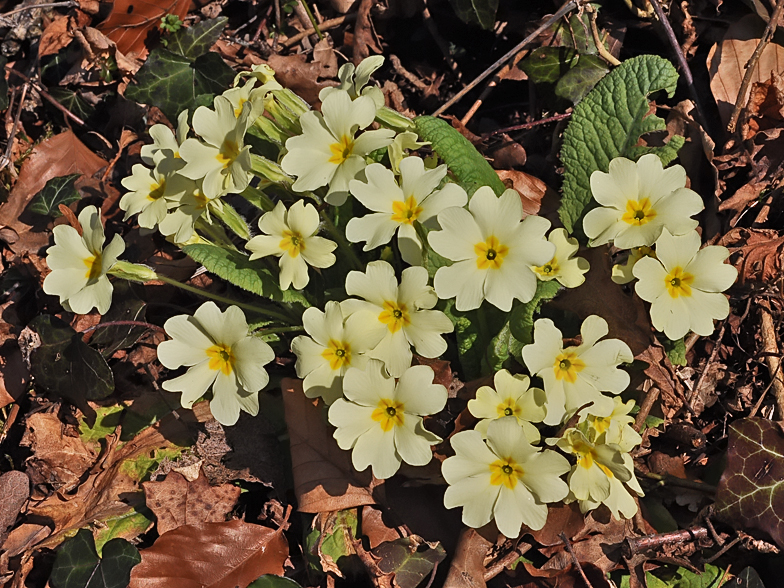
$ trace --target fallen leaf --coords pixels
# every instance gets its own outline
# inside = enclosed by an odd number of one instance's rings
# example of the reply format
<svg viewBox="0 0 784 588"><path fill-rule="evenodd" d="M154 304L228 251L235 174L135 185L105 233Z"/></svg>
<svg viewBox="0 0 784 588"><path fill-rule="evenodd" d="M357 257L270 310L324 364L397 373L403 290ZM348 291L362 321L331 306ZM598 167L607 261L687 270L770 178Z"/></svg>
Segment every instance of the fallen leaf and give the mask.
<svg viewBox="0 0 784 588"><path fill-rule="evenodd" d="M132 570L129 588L228 588L245 587L264 574L282 575L288 555L288 543L281 528L275 530L237 520L228 522L208 523L181 526L159 537L151 547L141 551L142 562Z"/></svg>
<svg viewBox="0 0 784 588"><path fill-rule="evenodd" d="M781 274L784 251L784 237L777 231L770 229L757 229L735 228L722 237L719 244L728 248L733 254L740 253L740 255L730 256L739 272L738 284L749 282L769 283Z"/></svg>
<svg viewBox="0 0 784 588"><path fill-rule="evenodd" d="M497 174L507 187L515 189L520 195L523 207L524 216L533 215L537 214L541 207L542 200L548 192L554 192L543 181L531 175L521 171L513 170L496 170Z"/></svg>
<svg viewBox="0 0 784 588"><path fill-rule="evenodd" d="M294 55L284 56L271 54L267 63L275 72L277 80L286 88L294 92L312 106L318 105L319 101L318 95L321 89L336 85L333 81L318 82L318 80L322 67L319 63L306 63L304 55Z"/></svg>
<svg viewBox="0 0 784 588"><path fill-rule="evenodd" d="M648 366L644 371L645 375L649 377L659 389L661 394L660 399L662 411L666 418L671 418L683 405L683 387L680 381L675 375L674 369L662 346L658 343L650 346L641 353L636 355L635 359L646 362Z"/></svg>
<svg viewBox="0 0 784 588"><path fill-rule="evenodd" d="M0 347L0 409L18 400L26 393L30 378L29 371L23 360L21 351L15 337L8 337Z"/></svg>
<svg viewBox="0 0 784 588"><path fill-rule="evenodd" d="M303 394L301 381L285 378L281 385L290 440L290 447L295 490L300 511L310 513L343 510L359 506L374 504L373 490L380 482L372 477L369 469L358 473L353 469L350 452L341 450L332 436L333 428L327 423L325 410Z"/></svg>
<svg viewBox="0 0 784 588"><path fill-rule="evenodd" d="M181 20L186 17L191 0L165 0L161 2L146 0L115 0L110 14L97 28L116 44L121 53L130 57L142 57L146 52L145 41L149 32L160 24L161 18L167 14L177 15Z"/></svg>
<svg viewBox="0 0 784 588"><path fill-rule="evenodd" d="M559 536L561 533L565 533L567 537L572 538L585 527L584 516L579 510L577 503L566 504L560 503L548 505L548 515L546 523L542 529L535 531L526 529L538 543L545 546L562 545L563 541Z"/></svg>
<svg viewBox="0 0 784 588"><path fill-rule="evenodd" d="M738 100L738 93L745 74L745 67L759 43L766 23L756 15L747 15L730 25L721 42L714 45L709 52L707 63L710 77L710 86L718 107L723 126L728 124L734 106ZM770 78L771 71L780 72L784 70L784 35L778 32L764 49L755 67L751 82L763 82ZM741 103L745 105L748 98L748 93L741 98Z"/></svg>
<svg viewBox="0 0 784 588"><path fill-rule="evenodd" d="M92 20L90 16L80 10L75 10L75 15L61 16L52 21L44 30L39 42L38 49L38 53L39 59L49 55L54 55L69 45L73 39L74 31L79 29L89 24Z"/></svg>
<svg viewBox="0 0 784 588"><path fill-rule="evenodd" d="M484 561L493 543L483 536L478 530L470 528L464 528L460 535L455 553L450 563L450 568L443 588L486 588L484 574L485 570Z"/></svg>
<svg viewBox="0 0 784 588"><path fill-rule="evenodd" d="M367 505L362 508L361 515L361 532L363 536L367 537L370 548L373 549L382 543L395 540L401 538L402 534L397 527L389 526L384 520L384 514L382 510L375 506Z"/></svg>
<svg viewBox="0 0 784 588"><path fill-rule="evenodd" d="M0 501L0 546L2 548L8 535L8 528L14 524L22 508L29 498L30 492L30 480L23 472L11 470L0 476L0 496L2 496L2 501Z"/></svg>
<svg viewBox="0 0 784 588"><path fill-rule="evenodd" d="M234 507L241 492L240 487L227 484L211 486L202 472L194 482L189 482L182 474L172 471L161 481L143 483L147 506L157 517L157 530L160 535L183 525L207 522L220 522L225 521L226 516Z"/></svg>
<svg viewBox="0 0 784 588"><path fill-rule="evenodd" d="M758 132L779 126L784 116L784 78L775 71L771 71L769 80L752 84L747 110L742 122L742 135L744 140L752 139Z"/></svg>
<svg viewBox="0 0 784 588"><path fill-rule="evenodd" d="M125 539L114 539L105 544L100 558L92 534L88 529L80 529L75 536L64 542L58 550L50 578L51 585L55 588L120 588L128 585L131 570L140 560L139 550Z"/></svg>
<svg viewBox="0 0 784 588"><path fill-rule="evenodd" d="M380 572L389 577L394 588L416 588L446 556L446 552L440 544L427 542L415 535L383 543L370 552L376 560L376 566Z"/></svg>

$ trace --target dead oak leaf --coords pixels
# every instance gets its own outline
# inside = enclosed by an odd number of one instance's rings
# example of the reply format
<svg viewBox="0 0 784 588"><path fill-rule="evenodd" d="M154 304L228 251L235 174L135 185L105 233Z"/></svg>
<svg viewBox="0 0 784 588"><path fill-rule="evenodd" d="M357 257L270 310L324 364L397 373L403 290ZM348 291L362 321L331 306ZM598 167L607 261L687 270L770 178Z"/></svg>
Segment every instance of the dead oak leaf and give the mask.
<svg viewBox="0 0 784 588"><path fill-rule="evenodd" d="M732 255L731 259L738 270L740 285L749 281L764 283L769 283L782 273L782 257L784 253L784 237L777 231L769 229L757 229L735 228L722 237L719 244L728 248L733 254L740 252L740 256Z"/></svg>
<svg viewBox="0 0 784 588"><path fill-rule="evenodd" d="M156 515L158 532L161 536L171 530L187 524L195 524L207 522L223 522L236 503L241 491L239 487L227 484L212 487L202 471L194 481L189 481L179 473L172 471L161 481L143 483L147 506Z"/></svg>
<svg viewBox="0 0 784 588"><path fill-rule="evenodd" d="M119 51L126 56L141 58L146 54L145 41L149 32L160 24L161 18L168 14L175 14L182 20L187 14L190 4L190 0L166 0L162 2L147 0L114 0L112 11L106 20L100 24L97 28L116 44Z"/></svg>

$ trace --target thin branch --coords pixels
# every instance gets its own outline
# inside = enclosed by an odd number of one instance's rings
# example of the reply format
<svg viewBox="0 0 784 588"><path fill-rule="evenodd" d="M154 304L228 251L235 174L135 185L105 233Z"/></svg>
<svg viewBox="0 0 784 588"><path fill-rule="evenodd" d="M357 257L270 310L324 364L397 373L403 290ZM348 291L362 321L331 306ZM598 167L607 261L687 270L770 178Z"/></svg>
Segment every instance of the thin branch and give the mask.
<svg viewBox="0 0 784 588"><path fill-rule="evenodd" d="M536 37L569 12L578 6L578 0L570 0L520 43L495 62L482 73L448 101L431 114L434 116L440 115L457 102L480 83L523 49L527 45L533 41Z"/></svg>
<svg viewBox="0 0 784 588"><path fill-rule="evenodd" d="M338 27L344 23L353 22L357 17L357 13L347 14L333 19L325 20L319 27L320 31L324 31ZM285 40L281 45L286 48L290 48L309 36L316 33L316 28L311 28L301 32Z"/></svg>
<svg viewBox="0 0 784 588"><path fill-rule="evenodd" d="M166 332L163 328L157 325L142 321L124 320L114 321L96 324L79 332L83 333L87 333L97 329L116 326L138 326L164 333Z"/></svg>
<svg viewBox="0 0 784 588"><path fill-rule="evenodd" d="M324 36L320 29L312 12L306 0L301 0L301 3L311 23L312 27L314 31L317 35L319 40L323 40Z"/></svg>
<svg viewBox="0 0 784 588"><path fill-rule="evenodd" d="M689 402L693 403L697 396L699 390L707 376L710 366L714 361L722 344L721 342L726 328L726 320L722 322L722 326L718 335L712 351L694 387L689 396Z"/></svg>
<svg viewBox="0 0 784 588"><path fill-rule="evenodd" d="M565 533L561 532L559 535L572 559L574 564L578 571L586 587L587 588L593 588L593 586L585 574L585 573Z"/></svg>
<svg viewBox="0 0 784 588"><path fill-rule="evenodd" d="M28 5L17 8L1 15L0 16L0 20L6 19L11 16L18 13L35 9L62 7L79 7L79 2L72 0L67 0L67 1L48 3Z"/></svg>
<svg viewBox="0 0 784 588"><path fill-rule="evenodd" d="M502 128L482 135L482 139L486 139L499 134L534 128L534 127L555 122L569 118L572 113L563 113L565 114L560 114L528 123Z"/></svg>
<svg viewBox="0 0 784 588"><path fill-rule="evenodd" d="M6 65L5 68L10 72L19 77L28 84L33 85L41 96L52 104L56 108L62 112L66 117L71 119L81 126L86 126L85 122L71 112L48 93L42 84L30 78L24 74Z"/></svg>
<svg viewBox="0 0 784 588"><path fill-rule="evenodd" d="M688 529L658 534L647 535L640 537L632 537L628 538L624 541L622 549L625 557L629 559L636 554L640 552L658 548L664 545L682 543L708 538L708 529L704 527L694 527Z"/></svg>

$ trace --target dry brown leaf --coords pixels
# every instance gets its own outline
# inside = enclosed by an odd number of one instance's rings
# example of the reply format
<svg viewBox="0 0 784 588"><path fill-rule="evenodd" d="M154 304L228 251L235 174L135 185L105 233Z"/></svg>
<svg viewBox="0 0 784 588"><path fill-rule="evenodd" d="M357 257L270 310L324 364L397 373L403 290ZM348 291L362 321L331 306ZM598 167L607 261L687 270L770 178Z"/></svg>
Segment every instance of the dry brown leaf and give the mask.
<svg viewBox="0 0 784 588"><path fill-rule="evenodd" d="M581 531L585 525L584 520L584 516L580 511L576 503L566 504L558 503L555 505L548 505L548 515L546 523L542 529L535 531L528 529L524 532L530 533L535 540L542 545L546 546L561 545L563 540L559 537L559 533L564 533L570 538L574 537L577 533Z"/></svg>
<svg viewBox="0 0 784 588"><path fill-rule="evenodd" d="M82 47L83 53L81 64L75 65L72 71L64 77L62 83L73 83L81 79L85 72L92 72L93 79L100 74L101 70L109 60L113 59L119 71L125 75L131 75L137 72L142 65L142 61L138 59L129 59L117 48L114 42L97 29L90 27L85 27L74 31L74 37Z"/></svg>
<svg viewBox="0 0 784 588"><path fill-rule="evenodd" d="M141 551L142 562L132 569L129 588L228 588L245 587L264 574L282 575L288 555L288 544L281 527L277 531L238 520L227 522L184 525L159 537L152 547Z"/></svg>
<svg viewBox="0 0 784 588"><path fill-rule="evenodd" d="M285 411L285 417L290 437L290 446L295 490L300 511L311 513L342 510L355 507L374 504L373 490L380 482L371 476L370 469L358 473L353 469L350 452L341 450L332 436L333 428L327 423L325 410L303 394L301 381L286 378L281 381Z"/></svg>
<svg viewBox="0 0 784 588"><path fill-rule="evenodd" d="M93 450L85 445L75 431L69 431L56 414L39 412L29 416L26 421L27 427L21 445L30 448L32 455L26 460L26 469L33 485L46 484L61 492L67 492L79 485L81 477L95 462L97 455Z"/></svg>
<svg viewBox="0 0 784 588"><path fill-rule="evenodd" d="M29 498L30 492L30 481L26 475L19 471L12 470L5 473L0 477L0 510L0 547L3 546L7 537L7 531L15 522L22 508Z"/></svg>
<svg viewBox="0 0 784 588"><path fill-rule="evenodd" d="M370 549L373 549L384 542L395 540L405 536L400 530L404 527L391 527L384 520L384 514L378 507L367 505L362 508L361 515L361 529L362 535L368 538Z"/></svg>
<svg viewBox="0 0 784 588"><path fill-rule="evenodd" d="M784 252L784 238L779 231L768 229L757 229L735 228L722 237L719 244L729 248L732 253L740 252L740 255L731 257L739 273L739 283L743 284L749 281L769 283L775 278L781 275Z"/></svg>
<svg viewBox="0 0 784 588"><path fill-rule="evenodd" d="M0 347L0 409L15 402L25 394L30 378L29 371L23 360L21 351L14 336L2 334L3 332L11 329L11 325L6 323L0 326L0 340L5 339Z"/></svg>
<svg viewBox="0 0 784 588"><path fill-rule="evenodd" d="M49 233L46 228L50 218L36 215L25 210L31 200L45 185L52 178L78 173L91 176L106 165L107 162L88 149L70 130L49 138L37 145L22 165L18 179L6 203L0 206L0 238L6 242L15 253L20 254L27 252L36 253L49 242ZM75 186L79 187L78 179Z"/></svg>
<svg viewBox="0 0 784 588"><path fill-rule="evenodd" d="M523 146L518 142L514 140L507 133L502 133L494 137L501 142L493 147L488 149L488 155L491 159L492 166L498 170L507 170L522 166L524 166L527 160L527 154ZM520 72L523 71L515 67L514 70Z"/></svg>
<svg viewBox="0 0 784 588"><path fill-rule="evenodd" d="M238 487L228 484L212 487L202 472L195 481L190 482L179 473L173 471L162 481L143 483L147 506L152 510L157 519L157 530L160 535L183 525L207 522L223 522L236 503L242 490Z"/></svg>
<svg viewBox="0 0 784 588"><path fill-rule="evenodd" d="M312 106L318 105L319 101L318 94L322 88L336 85L334 81L322 82L317 81L322 68L320 63L306 63L304 55L294 55L284 56L273 54L268 58L268 65L275 71L277 80L285 87L296 93Z"/></svg>
<svg viewBox="0 0 784 588"><path fill-rule="evenodd" d="M710 79L710 85L723 125L727 125L736 102L745 71L745 67L761 38L765 25L764 21L755 15L748 15L730 25L721 43L715 44L711 49L707 61ZM773 39L764 49L753 73L752 82L764 82L770 78L771 71L780 72L784 71L784 35L777 32ZM744 105L748 99L748 94L741 99Z"/></svg>
<svg viewBox="0 0 784 588"><path fill-rule="evenodd" d="M493 543L483 536L478 530L470 528L464 528L460 535L455 553L450 564L450 568L443 588L486 588L484 577L485 568L484 561Z"/></svg>
<svg viewBox="0 0 784 588"><path fill-rule="evenodd" d="M675 377L675 371L662 346L657 341L641 353L636 355L635 359L643 361L650 365L643 371L654 383L659 389L661 394L660 399L663 415L669 419L683 406L683 387L679 379Z"/></svg>
<svg viewBox="0 0 784 588"><path fill-rule="evenodd" d="M74 38L74 31L79 29L89 24L92 20L89 15L79 10L75 10L75 15L61 16L50 23L45 29L41 37L38 48L39 58L58 53L62 49L68 46Z"/></svg>
<svg viewBox="0 0 784 588"><path fill-rule="evenodd" d="M119 51L129 57L142 58L146 53L145 41L148 33L160 24L161 18L167 14L175 14L182 20L187 14L190 4L190 0L166 0L159 2L152 0L114 0L112 11L106 20L100 24L97 28L116 44Z"/></svg>
<svg viewBox="0 0 784 588"><path fill-rule="evenodd" d="M513 170L496 170L497 174L507 187L515 189L520 195L523 207L524 216L533 215L537 214L541 207L542 200L549 191L552 196L554 191L543 181L531 175L521 171Z"/></svg>

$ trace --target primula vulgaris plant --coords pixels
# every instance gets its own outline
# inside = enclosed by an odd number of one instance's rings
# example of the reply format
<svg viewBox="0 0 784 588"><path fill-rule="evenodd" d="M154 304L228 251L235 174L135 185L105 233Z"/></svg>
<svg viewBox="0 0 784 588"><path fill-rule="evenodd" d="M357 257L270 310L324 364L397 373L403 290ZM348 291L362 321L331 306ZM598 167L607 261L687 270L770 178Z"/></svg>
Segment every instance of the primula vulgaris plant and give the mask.
<svg viewBox="0 0 784 588"><path fill-rule="evenodd" d="M143 229L156 230L212 272L255 295L258 300L232 299L182 284L141 265L118 260L125 246L117 234L106 246L98 209L88 206L80 212L78 226L58 225L47 259L52 270L43 285L68 311L106 313L111 303L111 275L140 282L157 279L213 299L192 314L170 317L164 328L170 339L160 344L157 357L171 372L163 390L180 393L185 408L204 397L220 423L234 425L242 411L255 416L273 357L294 353L294 370L308 398L321 399L338 445L351 453L353 466L383 479L394 475L404 462L415 467L429 463L441 438L428 429L430 416L443 410L449 395L424 361L459 356L464 374L490 376L467 405L476 427L453 435L441 470L446 483L445 506L462 508L463 521L474 528L493 521L508 538L546 525L549 503L576 501L584 512L605 504L615 516L632 517L641 492L629 453L642 441L629 414L635 402L619 398L631 382L627 367L634 357L626 342L610 337L605 318L585 316L578 341L565 341L561 329L549 318L530 319L532 334L520 335L519 316L534 318L540 304L564 288L580 287L589 269L576 238L537 215L524 216L519 193L504 189L482 157L470 147L442 159L454 162L454 170L424 149L435 139L419 124L385 107L382 92L368 81L384 59L376 57L340 68L340 85L322 91L320 112L277 83L268 65L238 75L234 87L193 113L179 116L176 132L160 124L150 128L151 141L123 184L128 190L119 204ZM695 216L702 208L700 196L685 187L687 175L679 165L667 168L651 153L633 161L619 157L590 178L596 206L585 215L583 229L593 246L609 243L629 251L626 263L616 266L613 277L650 302L653 326L671 338L712 332L714 319L726 318L729 306L723 293L737 276L721 246L701 249Z"/></svg>

